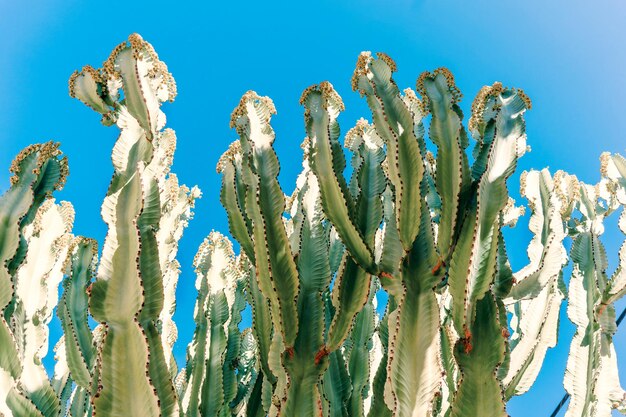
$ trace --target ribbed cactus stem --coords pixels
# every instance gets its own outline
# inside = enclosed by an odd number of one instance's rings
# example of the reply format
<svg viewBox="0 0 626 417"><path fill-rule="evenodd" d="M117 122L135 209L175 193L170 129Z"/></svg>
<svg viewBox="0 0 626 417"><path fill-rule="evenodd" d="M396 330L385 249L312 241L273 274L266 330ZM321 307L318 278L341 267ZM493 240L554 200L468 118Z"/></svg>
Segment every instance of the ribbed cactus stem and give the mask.
<svg viewBox="0 0 626 417"><path fill-rule="evenodd" d="M178 185L176 177L170 173L176 142L174 131L164 129L165 117L160 108L162 102L175 99L176 87L171 75L152 47L138 35L132 34L127 41L116 47L101 69L86 67L71 76L69 93L103 115L103 124L116 123L121 132L113 151L114 176L103 206L103 216L109 227L98 272L98 278L92 287L90 304L93 317L107 325L103 346L98 353L98 389L94 403L96 411L117 415L128 411L127 407L135 407L137 415L176 415L178 408L172 377L177 372L171 351L178 332L171 318L174 311L174 295L178 274L178 264L175 259L179 240L199 191ZM118 361L132 361L133 366L113 368L109 365ZM112 381L120 379L128 383L124 386L112 386ZM129 372L131 377L121 378L122 372ZM132 397L142 398L142 402L130 401Z"/></svg>
<svg viewBox="0 0 626 417"><path fill-rule="evenodd" d="M10 416L14 412L56 412L60 406L40 361L47 351L47 325L52 310L56 304L57 289L54 285L60 280L67 242L73 221L73 211L67 202L62 206L56 205L49 198L54 190L62 188L68 173L66 158L62 158L57 144L50 142L43 144L31 145L19 153L12 163L11 187L0 199L0 285L0 350L0 412ZM35 287L27 289L27 281L35 281ZM26 378L26 385L22 388L16 384ZM29 244L32 240L33 250L29 251ZM46 275L50 277L50 283L45 282ZM30 363L24 369L22 362ZM45 225L44 218L52 223ZM19 272L24 265L24 272Z"/></svg>

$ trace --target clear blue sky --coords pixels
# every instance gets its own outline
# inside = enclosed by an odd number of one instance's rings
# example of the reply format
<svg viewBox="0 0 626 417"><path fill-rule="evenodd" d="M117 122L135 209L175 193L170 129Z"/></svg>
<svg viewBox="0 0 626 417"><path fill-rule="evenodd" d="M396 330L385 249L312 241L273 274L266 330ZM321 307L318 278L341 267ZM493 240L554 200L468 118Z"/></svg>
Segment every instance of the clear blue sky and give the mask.
<svg viewBox="0 0 626 417"><path fill-rule="evenodd" d="M520 169L541 168L564 169L591 183L599 178L599 156L602 150L625 153L623 103L626 92L626 6L617 1L491 1L335 0L295 2L166 2L162 1L124 2L3 0L0 6L0 194L8 187L8 167L16 152L31 143L53 139L61 142L63 151L69 156L71 174L66 187L56 198L72 201L77 211L74 232L103 240L106 231L99 210L111 176L110 153L118 130L99 125L99 116L66 93L69 74L87 64L99 66L114 46L136 31L152 43L177 80L179 94L174 104L165 104L169 127L177 131L178 143L174 169L183 183L200 186L205 196L197 202L196 215L181 242L180 259L183 272L179 283L177 321L181 335L175 351L179 362L184 361L184 349L193 332L194 276L191 264L198 245L211 228L227 232L226 215L218 201L219 179L214 168L219 156L236 135L228 127L230 111L248 88L273 98L279 113L273 120L277 135L276 146L282 165L281 184L290 193L300 164L304 125L298 99L304 87L329 79L342 96L348 108L341 118L344 133L360 116L371 117L363 100L350 90L350 78L360 50L384 51L395 59L400 69L396 79L401 87L413 87L420 72L442 66L450 67L465 98L461 104L468 115L470 102L481 86L496 81L523 88L533 100L533 109L527 114L528 140L534 150L522 159ZM563 313L560 346L550 351L537 383L529 393L508 403L512 417L548 416L563 393L562 378L572 327ZM530 237L526 229L528 215L509 236L508 247L515 270L526 262L525 247ZM626 383L626 330L621 329L616 336L616 347L621 357L622 380ZM613 266L616 252L623 238L613 229L606 237ZM513 194L517 194L518 175L509 182ZM58 324L53 325L53 337L58 335Z"/></svg>

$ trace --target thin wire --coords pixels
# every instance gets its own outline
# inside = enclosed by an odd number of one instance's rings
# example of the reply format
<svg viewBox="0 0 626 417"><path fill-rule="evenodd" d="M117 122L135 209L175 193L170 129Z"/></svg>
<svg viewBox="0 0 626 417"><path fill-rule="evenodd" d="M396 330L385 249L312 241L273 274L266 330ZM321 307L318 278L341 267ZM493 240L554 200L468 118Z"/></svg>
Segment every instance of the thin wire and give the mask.
<svg viewBox="0 0 626 417"><path fill-rule="evenodd" d="M558 404L555 409L550 416L551 417L556 417L562 407L563 407L570 397L570 393L566 393ZM626 315L626 308L624 308L617 320L616 322L616 326L619 326L622 321Z"/></svg>

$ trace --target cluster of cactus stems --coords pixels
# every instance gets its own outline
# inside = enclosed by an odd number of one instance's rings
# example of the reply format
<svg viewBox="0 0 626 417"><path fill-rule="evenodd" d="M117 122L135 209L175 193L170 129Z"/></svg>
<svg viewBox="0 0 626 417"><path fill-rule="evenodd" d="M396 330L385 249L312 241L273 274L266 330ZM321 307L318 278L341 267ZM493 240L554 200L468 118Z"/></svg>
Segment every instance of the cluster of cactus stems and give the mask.
<svg viewBox="0 0 626 417"><path fill-rule="evenodd" d="M301 97L306 131L303 166L292 195L285 195L278 181L279 166L270 119L276 111L271 100L249 91L232 113L231 124L239 137L219 160L217 170L222 176L221 201L228 214L230 233L242 248L238 256L227 236L211 231L195 257L197 299L194 313L195 331L187 350L187 364L179 369L172 353L178 332L173 317L179 265L176 259L178 244L200 190L180 185L171 168L176 141L174 131L166 129L161 104L176 97L175 81L150 45L136 34L116 48L100 70L87 66L70 78L70 94L101 114L103 123L121 130L112 154L114 172L101 212L109 230L100 253L95 240L72 235L73 207L67 202L56 203L51 194L62 187L69 171L56 143L29 146L13 161L11 187L0 199L0 416L73 417L239 416L330 417L506 416L506 401L529 390L537 377L548 349L556 346L560 304L567 298L569 319L576 326L563 383L570 398L566 416L609 416L614 408L626 413L626 395L620 386L612 337L616 330L614 303L626 293L626 244L619 251L619 265L611 278L607 274L607 257L601 239L604 218L621 210L619 228L626 234L626 160L618 155L602 154L600 183L590 186L563 172L532 171L521 174L521 195L527 199L533 236L528 249L529 265L514 273L508 261L502 229L515 226L524 209L510 198L506 183L527 148L523 113L532 106L523 91L496 83L480 90L473 103L467 131L459 105L461 93L445 68L421 74L414 89L399 90L392 77L396 64L385 54L361 53L351 83L371 108L371 123L361 119L342 139L351 156L350 177L337 120L344 103L328 81L306 89ZM48 350L48 326L55 308L64 333L54 349L56 362L52 378L41 363ZM253 321L244 329L241 312L250 305ZM383 315L376 304L380 292L388 294ZM572 275L564 278L562 269L571 263ZM573 241L569 255L564 245L567 237Z"/></svg>

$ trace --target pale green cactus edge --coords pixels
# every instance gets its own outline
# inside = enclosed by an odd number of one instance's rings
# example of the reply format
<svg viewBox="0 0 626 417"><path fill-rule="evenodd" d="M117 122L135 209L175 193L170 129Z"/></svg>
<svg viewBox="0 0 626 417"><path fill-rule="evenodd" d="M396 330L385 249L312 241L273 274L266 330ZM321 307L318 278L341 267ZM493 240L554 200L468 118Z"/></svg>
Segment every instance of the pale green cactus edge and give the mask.
<svg viewBox="0 0 626 417"><path fill-rule="evenodd" d="M523 91L495 83L476 94L466 131L459 105L461 94L451 73L443 68L421 74L414 89L400 90L394 80L397 65L386 54L360 54L351 84L367 101L373 121L360 120L343 137L351 159L351 178L345 178L346 163L338 120L345 104L328 81L307 88L302 95L306 133L302 168L292 195L285 195L278 181L279 169L270 117L277 112L271 100L249 90L232 113L231 125L239 137L217 163L222 177L221 201L227 212L231 235L241 244L239 256L226 236L211 231L195 256L196 284L195 332L187 350L187 364L179 370L172 352L178 331L173 319L180 265L176 260L178 243L200 192L182 185L170 170L176 145L175 133L166 127L161 104L176 97L175 81L150 44L134 33L114 50L100 70L87 66L70 77L70 94L103 116L101 123L121 129L112 154L114 173L101 213L109 229L99 260L97 241L71 235L74 213L70 203L55 203L50 194L64 184L68 165L54 142L30 146L20 153L12 165L11 187L0 199L0 416L74 417L243 416L317 417L506 416L506 401L531 389L548 350L556 345L560 305L568 298L568 316L576 327L563 384L570 398L566 417L609 416L614 408L626 413L626 395L620 384L612 338L616 330L614 303L626 293L626 244L619 250L619 267L608 277L606 251L601 240L604 219L622 209L618 225L626 235L626 160L618 154L601 155L601 181L592 187L563 172L533 171L521 174L521 195L529 202L531 238L528 265L514 273L509 264L502 228L514 227L525 210L510 198L506 184L527 148L524 115L532 105ZM55 306L64 334L54 349L56 364L50 379L41 361L48 351L48 324ZM247 305L252 309L252 327L243 329L241 323ZM376 311L381 290L388 298L383 316ZM573 271L569 279L562 274L571 257ZM574 239L569 257L564 243L567 237ZM467 150L474 141L471 165Z"/></svg>

